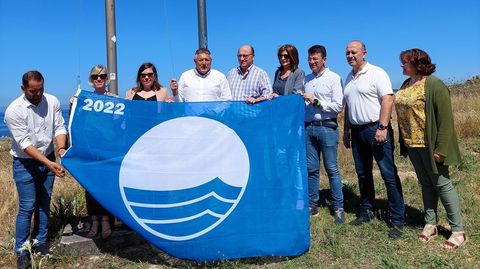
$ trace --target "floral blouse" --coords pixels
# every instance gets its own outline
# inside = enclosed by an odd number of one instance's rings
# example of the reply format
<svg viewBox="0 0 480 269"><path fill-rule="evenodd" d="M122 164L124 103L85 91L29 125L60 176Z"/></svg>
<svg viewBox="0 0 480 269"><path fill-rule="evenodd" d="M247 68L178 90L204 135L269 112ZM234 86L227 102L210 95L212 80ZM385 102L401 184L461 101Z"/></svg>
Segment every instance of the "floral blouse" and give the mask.
<svg viewBox="0 0 480 269"><path fill-rule="evenodd" d="M400 130L404 140L405 146L411 148L418 148L427 146L425 135L426 120L425 109L425 78L421 82L415 85L411 86L407 84L398 91L395 95L395 106Z"/></svg>

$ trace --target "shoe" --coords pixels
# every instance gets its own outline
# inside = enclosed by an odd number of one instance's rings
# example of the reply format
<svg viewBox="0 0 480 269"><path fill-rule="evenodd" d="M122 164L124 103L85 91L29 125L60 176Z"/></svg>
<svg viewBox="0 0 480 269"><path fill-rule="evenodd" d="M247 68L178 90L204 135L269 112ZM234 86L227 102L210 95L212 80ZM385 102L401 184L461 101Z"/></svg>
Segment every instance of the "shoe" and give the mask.
<svg viewBox="0 0 480 269"><path fill-rule="evenodd" d="M392 225L388 233L389 238L395 240L401 238L403 234L403 226L400 226Z"/></svg>
<svg viewBox="0 0 480 269"><path fill-rule="evenodd" d="M437 236L438 234L437 228L436 225L428 224L426 224L423 229L421 233L418 235L418 239L423 242L426 243L427 243Z"/></svg>
<svg viewBox="0 0 480 269"><path fill-rule="evenodd" d="M374 219L374 214L372 211L368 211L364 213L363 213L358 217L354 220L349 223L351 225L358 226L368 222Z"/></svg>
<svg viewBox="0 0 480 269"><path fill-rule="evenodd" d="M31 268L31 264L30 255L28 254L25 255L17 256L17 269L27 269Z"/></svg>
<svg viewBox="0 0 480 269"><path fill-rule="evenodd" d="M318 208L316 206L312 206L310 207L309 208L310 216L317 216L319 215Z"/></svg>
<svg viewBox="0 0 480 269"><path fill-rule="evenodd" d="M32 251L35 255L43 257L44 256L51 258L53 254L48 243L40 243L42 244L35 245L33 246Z"/></svg>
<svg viewBox="0 0 480 269"><path fill-rule="evenodd" d="M335 222L334 220L335 224L344 224L345 220L345 216L343 208L341 208L337 210L334 212Z"/></svg>
<svg viewBox="0 0 480 269"><path fill-rule="evenodd" d="M466 232L452 232L452 233L449 239L446 241L445 242L442 247L444 249L450 249L454 250L457 249L463 245L467 242L468 242L468 238L465 233Z"/></svg>

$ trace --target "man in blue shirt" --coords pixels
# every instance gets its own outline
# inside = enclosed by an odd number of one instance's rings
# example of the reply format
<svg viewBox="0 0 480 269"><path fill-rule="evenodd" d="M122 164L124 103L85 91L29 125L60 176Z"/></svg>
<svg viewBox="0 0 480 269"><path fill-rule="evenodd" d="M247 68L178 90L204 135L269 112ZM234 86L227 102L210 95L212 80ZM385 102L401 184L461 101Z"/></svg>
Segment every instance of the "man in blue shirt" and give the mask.
<svg viewBox="0 0 480 269"><path fill-rule="evenodd" d="M330 70L326 65L326 50L324 46L320 45L315 45L308 49L308 62L312 73L305 77L305 92L303 96L307 104L305 115L305 129L307 158L309 199L311 215L318 215L319 187L320 154L322 155L323 163L329 179L333 210L336 224L344 224L344 218L342 180L338 167L337 158L338 144L339 136L338 131L337 116L342 110L343 95L342 84L340 76Z"/></svg>
<svg viewBox="0 0 480 269"><path fill-rule="evenodd" d="M229 83L232 94L233 100L238 100L245 101L252 104L265 100L272 94L272 88L267 73L262 69L252 64L255 57L253 46L249 45L243 45L238 50L237 57L239 64L239 66L230 70L227 75L227 79Z"/></svg>

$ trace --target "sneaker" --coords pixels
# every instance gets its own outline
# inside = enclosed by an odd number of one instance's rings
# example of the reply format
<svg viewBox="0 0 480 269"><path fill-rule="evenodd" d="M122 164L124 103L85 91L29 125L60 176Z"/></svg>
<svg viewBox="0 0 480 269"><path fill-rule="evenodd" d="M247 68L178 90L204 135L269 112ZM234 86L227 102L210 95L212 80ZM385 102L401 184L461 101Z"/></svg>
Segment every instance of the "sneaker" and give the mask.
<svg viewBox="0 0 480 269"><path fill-rule="evenodd" d="M372 211L368 211L365 213L363 213L358 217L354 220L349 223L351 225L358 226L368 222L374 219L374 214Z"/></svg>
<svg viewBox="0 0 480 269"><path fill-rule="evenodd" d="M17 269L26 269L31 268L31 264L30 255L28 254L24 255L17 256Z"/></svg>
<svg viewBox="0 0 480 269"><path fill-rule="evenodd" d="M334 220L335 224L343 224L345 220L345 216L343 208L341 208L339 209L334 212L335 222Z"/></svg>
<svg viewBox="0 0 480 269"><path fill-rule="evenodd" d="M310 207L309 208L310 216L317 216L319 215L318 208L316 206L312 206Z"/></svg>
<svg viewBox="0 0 480 269"><path fill-rule="evenodd" d="M403 234L403 227L401 226L392 225L392 226L389 230L388 234L389 238L395 240L401 238Z"/></svg>
<svg viewBox="0 0 480 269"><path fill-rule="evenodd" d="M39 256L45 256L50 258L51 256L52 258L52 252L48 243L40 243L42 244L34 245L31 251L35 254Z"/></svg>

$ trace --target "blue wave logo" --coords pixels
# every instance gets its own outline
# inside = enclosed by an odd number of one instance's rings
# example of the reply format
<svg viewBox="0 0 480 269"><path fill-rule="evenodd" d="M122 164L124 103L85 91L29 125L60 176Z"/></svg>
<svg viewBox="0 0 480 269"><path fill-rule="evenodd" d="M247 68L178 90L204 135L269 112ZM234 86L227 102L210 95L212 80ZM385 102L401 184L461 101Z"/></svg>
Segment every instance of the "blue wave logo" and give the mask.
<svg viewBox="0 0 480 269"><path fill-rule="evenodd" d="M183 117L164 122L151 129L136 141L125 156L120 169L120 191L126 207L136 222L153 235L169 240L179 241L192 239L200 236L214 229L230 215L241 199L248 181L249 169L249 160L245 146L239 137L232 129L217 121L200 117Z"/></svg>

